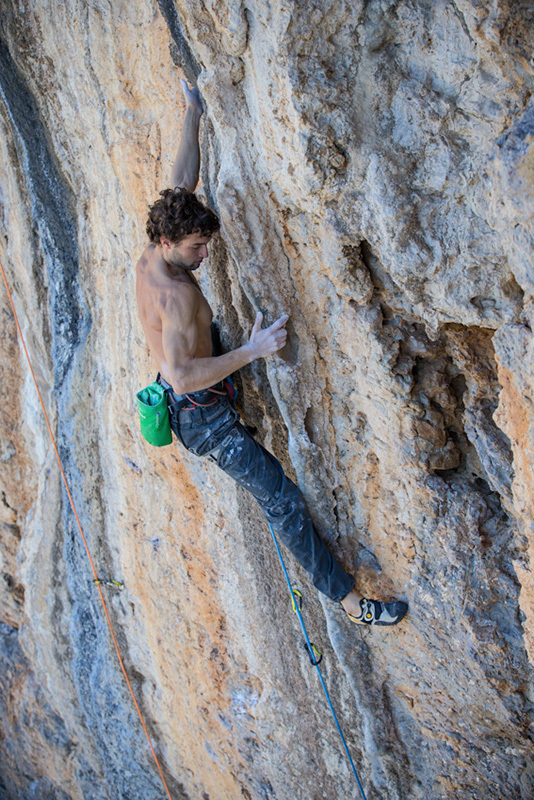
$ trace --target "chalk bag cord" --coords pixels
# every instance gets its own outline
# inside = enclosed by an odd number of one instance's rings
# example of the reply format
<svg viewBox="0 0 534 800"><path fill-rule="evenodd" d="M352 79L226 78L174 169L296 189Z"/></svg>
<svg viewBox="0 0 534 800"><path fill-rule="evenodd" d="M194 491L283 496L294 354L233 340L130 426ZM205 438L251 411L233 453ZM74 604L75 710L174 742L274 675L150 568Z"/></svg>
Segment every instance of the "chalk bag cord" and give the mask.
<svg viewBox="0 0 534 800"><path fill-rule="evenodd" d="M271 524L268 523L276 549L292 599L293 608L297 615L305 640L305 645L309 655L311 664L316 668L326 699L342 742L343 747L363 800L367 800L365 793L342 731L321 671L319 667L322 657L314 646L310 641L304 621L301 612L301 593L295 590L292 586L279 545L277 538Z"/></svg>
<svg viewBox="0 0 534 800"><path fill-rule="evenodd" d="M123 661L101 587L103 583L98 577L90 551L76 508L68 483L56 442L34 372L23 334L20 326L13 299L2 263L0 261L0 268L20 339L35 387L59 467L61 475L91 567L94 577L93 583L98 590L107 622L117 655L119 663L139 717L145 734L169 800L173 799L168 787L159 761L150 737L147 726L136 698Z"/></svg>

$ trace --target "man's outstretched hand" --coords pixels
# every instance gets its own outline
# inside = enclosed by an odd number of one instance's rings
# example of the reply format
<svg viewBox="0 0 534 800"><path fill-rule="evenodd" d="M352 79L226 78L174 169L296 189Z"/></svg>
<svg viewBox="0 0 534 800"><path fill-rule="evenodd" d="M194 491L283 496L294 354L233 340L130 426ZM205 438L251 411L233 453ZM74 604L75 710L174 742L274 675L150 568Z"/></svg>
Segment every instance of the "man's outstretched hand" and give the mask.
<svg viewBox="0 0 534 800"><path fill-rule="evenodd" d="M285 326L289 318L289 314L284 314L280 317L270 326L266 328L262 328L263 314L258 311L256 318L251 334L248 345L254 354L254 358L267 357L272 355L285 346L287 337L287 333Z"/></svg>
<svg viewBox="0 0 534 800"><path fill-rule="evenodd" d="M197 113L199 117L203 114L203 109L199 90L195 87L190 88L186 80L185 79L181 79L182 88L186 106L186 110L189 108Z"/></svg>

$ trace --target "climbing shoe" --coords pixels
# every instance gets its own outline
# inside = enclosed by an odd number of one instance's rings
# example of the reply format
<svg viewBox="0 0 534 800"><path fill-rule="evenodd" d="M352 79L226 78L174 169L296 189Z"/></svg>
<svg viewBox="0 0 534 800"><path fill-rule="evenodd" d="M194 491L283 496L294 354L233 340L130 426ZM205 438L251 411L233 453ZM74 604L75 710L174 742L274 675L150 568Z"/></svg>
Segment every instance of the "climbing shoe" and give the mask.
<svg viewBox="0 0 534 800"><path fill-rule="evenodd" d="M362 598L360 601L360 613L355 615L345 612L351 621L360 624L383 626L390 626L395 625L401 621L407 613L408 607L407 603L402 601L384 602Z"/></svg>

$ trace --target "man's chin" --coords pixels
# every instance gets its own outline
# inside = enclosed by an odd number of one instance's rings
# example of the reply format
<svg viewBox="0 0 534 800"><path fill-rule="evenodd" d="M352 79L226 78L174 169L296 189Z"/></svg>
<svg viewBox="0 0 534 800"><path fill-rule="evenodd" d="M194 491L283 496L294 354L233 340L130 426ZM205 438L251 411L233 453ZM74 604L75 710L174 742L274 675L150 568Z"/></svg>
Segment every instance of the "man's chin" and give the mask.
<svg viewBox="0 0 534 800"><path fill-rule="evenodd" d="M199 268L201 262L195 262L192 264L188 264L178 261L170 261L171 266L182 269L186 271L194 271Z"/></svg>
<svg viewBox="0 0 534 800"><path fill-rule="evenodd" d="M203 261L196 261L198 262L194 262L191 264L177 263L176 266L179 266L188 271L193 271L199 268L202 262Z"/></svg>

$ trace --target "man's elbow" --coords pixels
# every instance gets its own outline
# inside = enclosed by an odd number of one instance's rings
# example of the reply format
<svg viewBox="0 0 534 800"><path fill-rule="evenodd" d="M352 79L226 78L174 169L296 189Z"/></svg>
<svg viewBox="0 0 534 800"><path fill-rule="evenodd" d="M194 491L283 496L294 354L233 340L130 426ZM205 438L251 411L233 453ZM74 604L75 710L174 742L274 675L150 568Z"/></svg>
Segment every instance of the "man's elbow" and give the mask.
<svg viewBox="0 0 534 800"><path fill-rule="evenodd" d="M199 378L194 376L195 371L192 367L195 359L190 359L189 363L176 368L171 371L171 381L175 394L182 395L196 391L200 388L198 384Z"/></svg>
<svg viewBox="0 0 534 800"><path fill-rule="evenodd" d="M190 386L185 375L180 372L174 372L172 378L172 386L175 393L179 395L182 395L192 391Z"/></svg>
<svg viewBox="0 0 534 800"><path fill-rule="evenodd" d="M173 188L181 188L194 193L198 182L188 178L188 176L182 175L177 175L172 177Z"/></svg>
<svg viewBox="0 0 534 800"><path fill-rule="evenodd" d="M183 367L177 367L174 369L170 370L170 374L171 384L175 394L184 394L191 391L190 381L189 381L187 376L188 370Z"/></svg>

